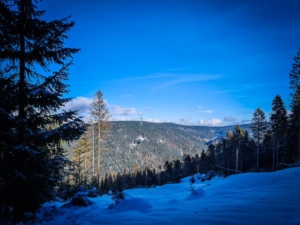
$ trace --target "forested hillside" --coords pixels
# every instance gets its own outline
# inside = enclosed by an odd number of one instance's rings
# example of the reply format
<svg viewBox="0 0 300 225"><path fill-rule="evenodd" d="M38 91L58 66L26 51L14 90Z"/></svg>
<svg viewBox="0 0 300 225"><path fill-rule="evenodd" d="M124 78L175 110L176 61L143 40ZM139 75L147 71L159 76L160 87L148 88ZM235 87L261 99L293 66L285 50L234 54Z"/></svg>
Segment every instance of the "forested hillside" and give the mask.
<svg viewBox="0 0 300 225"><path fill-rule="evenodd" d="M116 121L112 123L112 128L107 135L106 140L103 141L101 160L101 172L102 176L106 173L122 173L125 171L132 171L138 168L142 169L146 166L152 169L158 169L164 166L166 161L171 161L176 158L181 160L184 154L194 155L201 154L202 150L206 150L209 143L213 140L220 139L225 136L228 130L234 130L234 126L217 127L197 126L186 126L170 123L155 123L135 121ZM72 148L78 144L74 143L68 147L69 156L72 156ZM97 135L94 131L94 147L97 148ZM244 129L250 131L250 124L240 126ZM89 164L92 164L92 152L89 152ZM92 135L90 131L90 141L92 144Z"/></svg>

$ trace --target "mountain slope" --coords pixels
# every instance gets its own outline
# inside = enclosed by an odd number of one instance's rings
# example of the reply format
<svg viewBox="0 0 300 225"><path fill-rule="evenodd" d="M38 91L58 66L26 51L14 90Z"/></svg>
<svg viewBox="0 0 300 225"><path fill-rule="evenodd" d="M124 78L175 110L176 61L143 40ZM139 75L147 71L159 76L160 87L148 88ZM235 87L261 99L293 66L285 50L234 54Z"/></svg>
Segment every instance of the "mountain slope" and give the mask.
<svg viewBox="0 0 300 225"><path fill-rule="evenodd" d="M103 143L105 149L102 153L102 158L101 162L102 174L109 172L124 172L125 169L131 171L136 167L144 168L146 166L152 169L156 169L164 165L166 161L171 161L175 158L181 159L184 154L196 155L196 153L200 154L202 150L206 150L207 144L211 141L225 136L228 130L234 130L235 126L217 127L195 126L186 126L169 123L156 123L132 121L120 121L116 122L112 122L113 126L106 139ZM250 125L242 125L241 127L248 130L250 129Z"/></svg>

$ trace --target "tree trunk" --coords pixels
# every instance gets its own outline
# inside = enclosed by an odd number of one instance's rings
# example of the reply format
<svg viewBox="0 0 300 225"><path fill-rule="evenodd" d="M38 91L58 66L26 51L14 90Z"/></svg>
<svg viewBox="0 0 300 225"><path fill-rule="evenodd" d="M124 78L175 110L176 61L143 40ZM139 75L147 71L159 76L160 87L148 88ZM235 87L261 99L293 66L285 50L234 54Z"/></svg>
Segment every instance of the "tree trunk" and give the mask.
<svg viewBox="0 0 300 225"><path fill-rule="evenodd" d="M85 186L86 188L87 178L87 166L86 161L86 157L84 154L84 164L85 168L84 175L85 182L84 180Z"/></svg>
<svg viewBox="0 0 300 225"><path fill-rule="evenodd" d="M100 159L101 149L100 147L101 143L101 135L100 120L98 123L98 166L97 170L98 174L97 173L98 177L98 187L100 190L100 163L101 157Z"/></svg>
<svg viewBox="0 0 300 225"><path fill-rule="evenodd" d="M236 171L238 171L238 157L239 151L237 147L236 152Z"/></svg>
<svg viewBox="0 0 300 225"><path fill-rule="evenodd" d="M276 144L276 157L277 161L276 159L276 164L278 167L279 161L279 145L277 141Z"/></svg>
<svg viewBox="0 0 300 225"><path fill-rule="evenodd" d="M95 175L95 150L94 146L95 148L94 143L95 143L94 140L94 124L92 120L92 152L93 150L92 155L93 160L92 164L93 168L92 167L93 173L93 178Z"/></svg>
<svg viewBox="0 0 300 225"><path fill-rule="evenodd" d="M19 120L22 120L26 118L25 111L25 96L26 96L24 92L25 82L25 42L24 23L21 28L22 29L20 33L20 61L19 88L19 103L18 107L19 115ZM21 122L18 127L18 140L20 145L23 141L23 139L25 131L24 124L23 126ZM24 1L21 1L22 6L20 7L21 11L21 16L24 22L25 20L25 8Z"/></svg>
<svg viewBox="0 0 300 225"><path fill-rule="evenodd" d="M243 155L241 152L240 157L240 164L241 172L243 172Z"/></svg>
<svg viewBox="0 0 300 225"><path fill-rule="evenodd" d="M260 136L259 127L258 125L258 133L257 138L258 136L257 141L257 160L256 169L258 172L259 168L259 148L260 138L259 134Z"/></svg>
<svg viewBox="0 0 300 225"><path fill-rule="evenodd" d="M259 168L259 142L257 145L257 158L256 169L258 172Z"/></svg>
<svg viewBox="0 0 300 225"><path fill-rule="evenodd" d="M299 157L298 155L300 161L300 126L299 124L299 129L298 133L299 137L298 138L298 145Z"/></svg>
<svg viewBox="0 0 300 225"><path fill-rule="evenodd" d="M275 158L275 146L274 141L273 139L273 143L272 150L273 148L272 157L272 170L274 170Z"/></svg>
<svg viewBox="0 0 300 225"><path fill-rule="evenodd" d="M78 183L80 186L81 182L81 160L80 162L81 158L80 160L80 154L78 154Z"/></svg>

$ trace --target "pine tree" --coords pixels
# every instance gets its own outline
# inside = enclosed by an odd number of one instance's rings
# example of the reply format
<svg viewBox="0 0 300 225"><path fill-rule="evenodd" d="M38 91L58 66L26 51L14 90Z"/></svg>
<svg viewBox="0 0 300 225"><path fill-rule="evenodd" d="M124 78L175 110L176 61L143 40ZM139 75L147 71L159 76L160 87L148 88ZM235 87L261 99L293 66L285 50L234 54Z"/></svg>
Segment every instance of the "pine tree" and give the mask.
<svg viewBox="0 0 300 225"><path fill-rule="evenodd" d="M300 83L300 49L299 47L297 54L296 52L296 56L294 58L294 63L293 63L291 72L289 74L289 79L290 87L292 90L292 91L291 95L293 96L296 92Z"/></svg>
<svg viewBox="0 0 300 225"><path fill-rule="evenodd" d="M290 154L294 161L297 157L300 157L300 85L299 85L296 90L296 91L293 95L292 101L291 104L291 111L289 127L290 141L290 145L292 149L292 151Z"/></svg>
<svg viewBox="0 0 300 225"><path fill-rule="evenodd" d="M207 167L206 169L208 173L211 170L215 170L215 165L216 167L215 160L215 156L216 148L215 144L211 143L210 144L207 149L206 154Z"/></svg>
<svg viewBox="0 0 300 225"><path fill-rule="evenodd" d="M191 168L192 164L192 160L190 155L186 154L184 154L183 157L183 173L185 177L190 176L188 175L192 175L192 170Z"/></svg>
<svg viewBox="0 0 300 225"><path fill-rule="evenodd" d="M238 171L238 167L239 157L240 157L239 155L241 151L241 144L244 137L245 136L244 131L241 127L237 124L235 128L234 135L234 143L235 141L234 145L236 146L236 165L235 170Z"/></svg>
<svg viewBox="0 0 300 225"><path fill-rule="evenodd" d="M181 163L179 159L174 159L173 162L173 168L172 183L179 183L181 180L182 177L181 170L182 172L181 167Z"/></svg>
<svg viewBox="0 0 300 225"><path fill-rule="evenodd" d="M16 107L17 105L15 101L15 95L14 91L16 88L16 84L13 79L9 78L4 78L2 72L4 71L0 71L0 100L1 98L0 105L0 155L0 213L0 217L3 216L7 219L9 212L9 203L10 199L7 194L9 186L8 187L9 181L9 174L6 174L8 168L6 167L7 161L12 153L8 140L11 138L13 130L11 128L15 123L14 117L12 112L16 112ZM12 143L13 140L9 141Z"/></svg>
<svg viewBox="0 0 300 225"><path fill-rule="evenodd" d="M256 141L257 148L256 157L257 155L256 162L256 170L259 170L259 162L260 148L260 144L262 141L267 128L266 117L264 112L258 107L253 114L252 123L251 130L252 128L253 136Z"/></svg>
<svg viewBox="0 0 300 225"><path fill-rule="evenodd" d="M8 101L0 106L1 122L0 141L4 148L5 153L0 153L0 164L1 170L0 175L1 191L5 197L3 209L11 208L13 212L14 222L23 221L25 212L34 212L45 202L55 199L55 188L62 179L64 169L68 162L64 155L64 151L61 145L62 141L71 141L79 138L85 129L85 124L77 117L77 113L72 111L66 112L58 112L60 108L72 99L62 97L67 92L67 86L63 83L68 77L68 67L73 63L65 61L80 50L75 48L64 48L64 41L67 37L66 32L74 26L74 22L68 22L67 18L48 22L41 19L45 12L36 10L32 0L0 0L0 61L3 68L1 85L5 87L7 91L4 96ZM50 67L53 63L58 64L61 69L49 75ZM34 67L38 67L45 70L40 72ZM2 120L8 122L3 126Z"/></svg>
<svg viewBox="0 0 300 225"><path fill-rule="evenodd" d="M274 169L273 165L273 157L272 157L274 152L273 141L273 135L271 130L267 130L264 136L264 138L261 145L261 153L260 162L261 166L259 167L266 169Z"/></svg>
<svg viewBox="0 0 300 225"><path fill-rule="evenodd" d="M104 135L108 132L107 131L111 129L111 123L109 123L109 118L110 120L111 116L107 108L106 103L103 98L103 93L99 90L98 90L95 95L92 103L90 108L90 112L95 121L97 125L98 139L98 151L97 155L98 155L97 163L97 167L98 187L100 190L100 175L101 155L101 139L104 139Z"/></svg>
<svg viewBox="0 0 300 225"><path fill-rule="evenodd" d="M244 134L244 137L242 141L240 150L241 155L240 159L241 167L240 165L241 170L245 172L249 170L253 167L254 163L253 162L255 161L253 157L254 155L253 150L254 152L255 147L255 143L253 139L250 139L247 129Z"/></svg>
<svg viewBox="0 0 300 225"><path fill-rule="evenodd" d="M76 164L77 166L78 185L82 185L82 181L84 181L86 186L87 178L87 176L91 174L90 173L92 169L91 155L90 154L92 150L92 144L89 137L90 129L88 129L80 138L77 144L77 146L73 148L73 151L74 155L73 160Z"/></svg>
<svg viewBox="0 0 300 225"><path fill-rule="evenodd" d="M270 117L270 122L272 130L273 138L273 145L272 164L272 168L274 169L275 163L275 159L276 157L276 162L277 166L279 162L279 157L282 161L286 154L285 155L284 148L284 142L286 138L287 133L287 127L288 123L287 112L281 97L278 95L276 95L272 103L272 111Z"/></svg>
<svg viewBox="0 0 300 225"><path fill-rule="evenodd" d="M225 145L223 146L224 158L226 159L225 164L227 167L228 173L231 174L231 171L235 168L233 167L234 163L235 147L234 139L234 135L232 131L230 130L229 129L226 135L226 141L224 141Z"/></svg>
<svg viewBox="0 0 300 225"><path fill-rule="evenodd" d="M290 73L289 74L290 82L290 87L292 90L291 95L292 99L291 104L291 109L292 113L291 114L290 133L291 133L290 137L292 144L290 145L295 146L297 146L298 150L299 151L294 153L294 158L296 158L296 156L300 157L300 104L300 53L300 47L294 58L294 62L292 65L292 69Z"/></svg>

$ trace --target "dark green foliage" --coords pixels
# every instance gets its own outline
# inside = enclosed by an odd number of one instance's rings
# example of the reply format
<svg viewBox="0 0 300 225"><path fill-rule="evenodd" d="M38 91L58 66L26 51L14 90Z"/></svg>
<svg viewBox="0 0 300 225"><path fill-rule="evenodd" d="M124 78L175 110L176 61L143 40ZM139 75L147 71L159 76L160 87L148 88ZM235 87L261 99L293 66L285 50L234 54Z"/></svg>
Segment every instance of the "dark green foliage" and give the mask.
<svg viewBox="0 0 300 225"><path fill-rule="evenodd" d="M86 207L88 205L86 199L87 201L87 197L82 195L76 195L76 196L72 198L71 203L73 206L82 206Z"/></svg>
<svg viewBox="0 0 300 225"><path fill-rule="evenodd" d="M279 95L276 95L272 103L272 110L270 118L271 129L272 133L272 139L270 144L272 147L272 168L274 169L275 164L277 165L280 163L284 162L287 155L287 151L285 147L287 137L288 123L287 111L281 98Z"/></svg>
<svg viewBox="0 0 300 225"><path fill-rule="evenodd" d="M184 176L188 176L192 174L192 160L190 155L186 154L183 157L183 172Z"/></svg>
<svg viewBox="0 0 300 225"><path fill-rule="evenodd" d="M173 170L172 179L172 183L180 183L182 176L183 178L182 172L181 163L179 159L174 159L173 162Z"/></svg>
<svg viewBox="0 0 300 225"><path fill-rule="evenodd" d="M291 153L290 153L289 157L295 159L298 157L300 157L300 87L299 85L296 89L296 91L293 95L292 101L291 104L291 111L289 129L289 136L290 146L292 149Z"/></svg>
<svg viewBox="0 0 300 225"><path fill-rule="evenodd" d="M300 84L300 47L297 52L295 57L294 58L294 63L293 63L291 72L289 74L289 81L290 87L292 90L292 97L297 91L298 87Z"/></svg>
<svg viewBox="0 0 300 225"><path fill-rule="evenodd" d="M271 131L272 130L268 130L265 135L261 145L261 155L260 159L261 169L266 169L273 168L273 154L274 146L273 137Z"/></svg>
<svg viewBox="0 0 300 225"><path fill-rule="evenodd" d="M253 114L252 123L251 129L252 129L254 139L255 139L257 147L256 158L256 169L258 172L259 168L259 164L260 148L261 143L263 139L265 133L267 129L267 125L266 118L264 111L262 110L258 107Z"/></svg>
<svg viewBox="0 0 300 225"><path fill-rule="evenodd" d="M77 117L76 112L59 112L58 110L71 99L62 97L68 92L67 87L63 82L68 79L68 67L73 63L64 61L80 50L73 48L64 48L64 41L67 37L66 32L75 24L64 19L47 22L41 19L44 13L43 11L37 11L31 0L13 0L11 1L0 1L0 55L1 67L0 84L1 88L0 119L0 193L4 193L4 200L0 202L0 214L6 216L12 211L15 223L26 219L24 212L35 212L44 202L55 200L55 188L63 178L65 169L69 161L65 158L62 143L78 139L85 129L84 123ZM47 74L52 63L58 64L61 68L51 74ZM42 73L36 67L43 68Z"/></svg>
<svg viewBox="0 0 300 225"><path fill-rule="evenodd" d="M289 134L287 138L287 146L290 150L287 154L288 159L286 160L292 162L300 158L300 47L295 57L294 58L294 62L292 66L292 69L289 75L290 81L290 87L292 91L291 94L292 99L290 105L291 111L288 132Z"/></svg>
<svg viewBox="0 0 300 225"><path fill-rule="evenodd" d="M92 204L93 203L89 200L87 194L88 196L88 190L81 186L82 187L79 187L77 192L72 196L70 204L74 206L78 206L82 207L81 206L85 207Z"/></svg>
<svg viewBox="0 0 300 225"><path fill-rule="evenodd" d="M115 204L116 206L119 202L119 200L124 200L126 196L126 194L124 192L124 187L126 184L125 176L118 174L115 181L112 189L110 193L111 197Z"/></svg>
<svg viewBox="0 0 300 225"><path fill-rule="evenodd" d="M194 176L191 176L190 179L190 190L192 194L196 194L196 189L195 191L194 185L195 181L196 181Z"/></svg>

